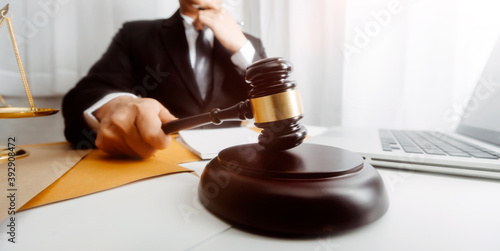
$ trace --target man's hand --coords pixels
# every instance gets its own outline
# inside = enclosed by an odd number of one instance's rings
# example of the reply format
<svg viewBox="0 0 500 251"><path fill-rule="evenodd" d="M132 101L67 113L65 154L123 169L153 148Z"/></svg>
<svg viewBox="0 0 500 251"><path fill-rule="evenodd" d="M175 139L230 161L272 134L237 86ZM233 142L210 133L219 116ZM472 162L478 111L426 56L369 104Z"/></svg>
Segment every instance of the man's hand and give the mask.
<svg viewBox="0 0 500 251"><path fill-rule="evenodd" d="M162 124L176 119L164 106L154 99L144 98L136 98L128 96L121 96L110 101L93 113L100 122L95 143L98 148L107 153L114 156L128 156L138 158L147 158L153 155L158 150L166 148L171 142L170 136L164 134L161 128Z"/></svg>
<svg viewBox="0 0 500 251"><path fill-rule="evenodd" d="M205 4L207 5L200 6L203 10L199 10L198 15L193 24L197 30L204 29L205 25L209 27L214 33L214 36L220 41L223 46L231 52L235 53L246 43L247 39L234 19L228 10L221 8L220 4L217 4L216 1L210 1Z"/></svg>

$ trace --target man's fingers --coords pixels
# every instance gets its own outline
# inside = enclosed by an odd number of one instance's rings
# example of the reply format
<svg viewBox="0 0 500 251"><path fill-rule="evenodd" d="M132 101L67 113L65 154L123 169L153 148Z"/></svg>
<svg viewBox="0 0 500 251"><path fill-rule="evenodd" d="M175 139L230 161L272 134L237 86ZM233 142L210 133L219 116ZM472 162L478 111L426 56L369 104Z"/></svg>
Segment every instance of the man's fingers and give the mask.
<svg viewBox="0 0 500 251"><path fill-rule="evenodd" d="M162 124L176 119L167 109L156 100L147 98L135 99L121 99L117 98L100 108L99 116L100 120L100 126L97 134L96 145L98 148L114 156L121 156L125 155L133 157L147 158L153 155L157 150L166 148L171 142L171 138L163 132L161 128Z"/></svg>
<svg viewBox="0 0 500 251"><path fill-rule="evenodd" d="M193 7L199 9L200 11L202 10L213 9L217 9L221 8L222 4L222 0L217 0L215 1L212 0L208 1L198 1L198 3L194 4L193 3Z"/></svg>
<svg viewBox="0 0 500 251"><path fill-rule="evenodd" d="M135 124L136 119L136 115L135 111L129 112L125 112L121 111L114 114L108 119L102 123L98 134L99 134L98 140L96 140L96 146L106 152L115 155L115 150L123 154L121 155L127 155L133 157L146 158L152 156L156 151L155 147L152 146L143 140Z"/></svg>
<svg viewBox="0 0 500 251"><path fill-rule="evenodd" d="M122 137L124 142L135 154L130 156L145 158L149 157L155 153L156 149L152 146L143 140L135 124L136 119L138 115L136 111L131 111L126 113L119 113L113 114L110 120L111 124L119 131L114 132Z"/></svg>
<svg viewBox="0 0 500 251"><path fill-rule="evenodd" d="M192 23L196 30L199 31L204 29L206 24L204 19L206 19L205 17L201 17L201 19L199 14L198 17L192 22L194 23Z"/></svg>
<svg viewBox="0 0 500 251"><path fill-rule="evenodd" d="M230 13L230 12L223 8L218 9L210 9L199 11L198 16L193 23L193 24L197 30L203 29L205 25L209 27L213 31L214 35L224 47L233 53L237 52L247 41L247 39L234 19Z"/></svg>
<svg viewBox="0 0 500 251"><path fill-rule="evenodd" d="M129 148L133 151L136 157L145 158L147 158L153 155L157 150L156 148L151 145L147 142L143 141L143 140L139 132L135 126L133 126L126 132L123 133L127 136L123 138L125 139L124 140L128 148Z"/></svg>
<svg viewBox="0 0 500 251"><path fill-rule="evenodd" d="M170 122L174 120L175 120L179 119L177 118L169 112L166 108L162 107L160 108L159 117L160 119L162 124Z"/></svg>
<svg viewBox="0 0 500 251"><path fill-rule="evenodd" d="M140 104L136 104L137 114L135 124L142 140L157 149L163 149L167 147L170 143L170 136L166 135L161 129L162 123L163 122L160 116L161 112L164 108L157 102L148 101ZM176 118L174 117L170 113L162 115L167 119Z"/></svg>
<svg viewBox="0 0 500 251"><path fill-rule="evenodd" d="M196 30L201 30L205 28L206 25L212 29L214 28L215 20L222 15L224 9L218 8L210 8L208 9L200 10L197 17L194 21L193 24Z"/></svg>
<svg viewBox="0 0 500 251"><path fill-rule="evenodd" d="M220 9L222 5L222 1L209 1L205 3L205 5L199 7L201 7L205 9Z"/></svg>
<svg viewBox="0 0 500 251"><path fill-rule="evenodd" d="M116 133L118 129L109 123L105 123L107 124L102 124L97 133L97 137L95 143L98 148L103 151L113 156L132 156L136 157L137 156L133 150L127 145L121 135Z"/></svg>

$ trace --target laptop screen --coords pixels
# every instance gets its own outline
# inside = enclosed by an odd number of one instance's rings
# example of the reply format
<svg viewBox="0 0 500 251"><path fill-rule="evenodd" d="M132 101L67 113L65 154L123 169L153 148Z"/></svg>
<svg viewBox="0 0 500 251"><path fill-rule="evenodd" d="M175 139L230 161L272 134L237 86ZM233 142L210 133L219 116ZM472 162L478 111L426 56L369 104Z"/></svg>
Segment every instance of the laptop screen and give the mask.
<svg viewBox="0 0 500 251"><path fill-rule="evenodd" d="M472 94L467 107L464 112L462 119L457 129L457 133L464 135L483 141L495 144L496 145L500 145L500 39L497 39L496 43L479 81L473 93Z"/></svg>

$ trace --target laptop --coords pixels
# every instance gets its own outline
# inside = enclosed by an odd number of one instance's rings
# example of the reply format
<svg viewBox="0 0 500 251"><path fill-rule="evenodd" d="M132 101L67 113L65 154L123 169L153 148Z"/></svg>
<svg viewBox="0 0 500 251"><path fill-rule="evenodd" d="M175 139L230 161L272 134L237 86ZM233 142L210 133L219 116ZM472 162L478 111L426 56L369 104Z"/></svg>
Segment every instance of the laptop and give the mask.
<svg viewBox="0 0 500 251"><path fill-rule="evenodd" d="M483 178L500 179L500 39L498 39L490 57L462 115L457 129L453 132L422 131L410 130L374 129L352 128L330 128L324 133L308 140L308 143L333 146L359 153L365 160L373 166L418 171L422 171Z"/></svg>

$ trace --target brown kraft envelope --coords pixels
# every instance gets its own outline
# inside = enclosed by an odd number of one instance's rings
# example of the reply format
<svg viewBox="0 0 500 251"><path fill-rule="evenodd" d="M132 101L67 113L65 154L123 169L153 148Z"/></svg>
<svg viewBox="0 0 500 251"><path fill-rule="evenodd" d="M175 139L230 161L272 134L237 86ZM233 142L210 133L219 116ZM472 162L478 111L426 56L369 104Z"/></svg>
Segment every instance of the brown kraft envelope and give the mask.
<svg viewBox="0 0 500 251"><path fill-rule="evenodd" d="M114 158L99 150L94 150L68 171L58 179L44 188L39 190L35 197L34 195L27 201L23 202L19 201L18 207L20 211L56 202L70 199L106 190L140 180L163 175L184 172L189 172L193 171L176 165L183 162L197 161L200 159L175 140L172 140L172 144L167 148L156 153L153 157L143 160L132 159ZM24 180L19 182L19 187L23 189L28 185ZM0 221L6 217L7 210L2 210ZM6 202L5 197L2 200L2 206ZM33 177L35 181L31 182L38 183L37 179ZM33 176L26 172L25 176ZM38 162L33 157L32 162ZM71 150L67 150L66 154Z"/></svg>

